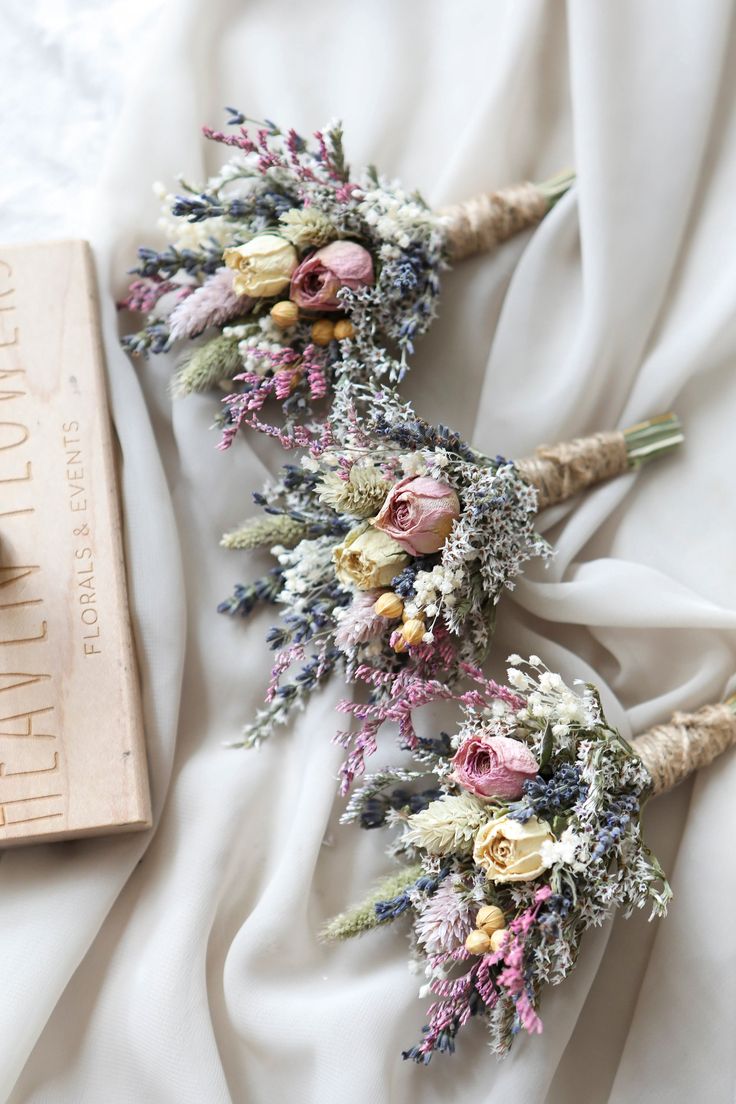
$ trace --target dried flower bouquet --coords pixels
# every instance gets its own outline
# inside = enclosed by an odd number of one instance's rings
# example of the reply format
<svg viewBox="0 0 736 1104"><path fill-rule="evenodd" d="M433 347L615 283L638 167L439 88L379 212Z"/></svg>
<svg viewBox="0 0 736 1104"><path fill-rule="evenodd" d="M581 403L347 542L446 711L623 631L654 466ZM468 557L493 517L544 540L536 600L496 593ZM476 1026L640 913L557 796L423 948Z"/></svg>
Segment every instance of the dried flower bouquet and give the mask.
<svg viewBox="0 0 736 1104"><path fill-rule="evenodd" d="M476 685L453 696L463 716L455 734L417 747L417 769L388 770L368 779L353 796L343 820L399 828L388 852L401 866L356 907L330 921L323 934L329 939L345 939L406 916L411 922L412 969L424 976L423 993L433 996L422 1040L404 1052L404 1058L427 1063L434 1052L453 1052L458 1031L475 1016L486 1021L493 1051L503 1056L519 1031L542 1032L539 1006L547 985L560 983L574 967L585 930L603 922L613 910L651 907L652 916L664 916L671 893L663 871L642 840L639 812L648 797L671 787L736 743L736 698L691 715L680 714L628 744L606 719L594 686L569 687L535 655L527 661L512 655L507 686L499 686L474 669L466 671ZM442 687L427 683L425 701L447 696ZM429 774L435 785L421 791Z"/></svg>
<svg viewBox="0 0 736 1104"><path fill-rule="evenodd" d="M415 746L412 712L421 702L423 680L431 676L451 690L466 663L480 664L489 648L497 603L532 556L549 557L553 549L533 528L537 511L672 449L683 439L678 419L670 414L622 432L601 433L546 449L518 462L483 456L446 427L429 425L390 391L375 391L359 419L351 402L352 389L339 389L330 420L300 466L291 465L255 499L266 513L223 537L232 549L270 548L278 562L268 575L241 587L219 607L222 613L248 615L260 601L281 606L281 624L272 628L267 639L277 655L265 706L243 732L242 745L258 744L289 717L337 666L347 683L359 681L371 688L368 703L345 701L340 708L359 720L358 730L337 735L349 752L341 774L344 793L375 749L377 732L385 721L398 721L402 746Z"/></svg>
<svg viewBox="0 0 736 1104"><path fill-rule="evenodd" d="M206 137L233 149L233 156L202 189L180 182L180 195L164 194L165 214L161 225L170 242L163 251L142 246L134 280L121 306L147 316L143 329L123 339L132 354L160 353L176 347L187 351L174 379L174 390L183 394L219 384L232 392L222 410L223 445L227 446L242 425L276 434L287 444L307 444L320 402L340 379L400 381L416 342L435 316L442 272L450 261L490 248L539 221L573 181L569 172L540 185L520 184L434 213L416 192L411 194L370 167L352 177L345 158L341 125L336 123L315 134L313 143L268 121L255 123L229 108L231 131L204 130ZM285 417L278 427L261 420L262 408L271 397L280 403Z"/></svg>

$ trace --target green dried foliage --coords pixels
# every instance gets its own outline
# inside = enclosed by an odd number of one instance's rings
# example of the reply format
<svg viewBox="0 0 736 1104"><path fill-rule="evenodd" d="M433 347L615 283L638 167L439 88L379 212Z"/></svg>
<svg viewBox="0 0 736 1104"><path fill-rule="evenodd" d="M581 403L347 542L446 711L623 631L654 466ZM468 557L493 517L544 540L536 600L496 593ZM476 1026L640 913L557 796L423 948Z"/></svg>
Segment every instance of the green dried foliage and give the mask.
<svg viewBox="0 0 736 1104"><path fill-rule="evenodd" d="M293 548L308 535L308 526L285 515L248 519L238 529L224 534L220 542L223 547L236 550L250 550L264 547L269 548L275 545L281 545L287 548Z"/></svg>
<svg viewBox="0 0 736 1104"><path fill-rule="evenodd" d="M172 388L175 395L182 396L207 390L226 380L230 380L237 372L241 365L241 360L238 350L238 337L220 335L196 348L174 377Z"/></svg>

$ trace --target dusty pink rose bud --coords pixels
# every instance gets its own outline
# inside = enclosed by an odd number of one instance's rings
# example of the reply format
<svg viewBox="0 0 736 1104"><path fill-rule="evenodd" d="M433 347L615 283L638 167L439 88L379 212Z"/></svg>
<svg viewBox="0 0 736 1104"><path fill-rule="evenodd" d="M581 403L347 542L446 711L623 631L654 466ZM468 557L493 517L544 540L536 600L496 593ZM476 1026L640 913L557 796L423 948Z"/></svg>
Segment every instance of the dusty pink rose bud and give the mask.
<svg viewBox="0 0 736 1104"><path fill-rule="evenodd" d="M408 552L414 556L429 554L439 551L445 543L454 522L460 515L460 504L456 492L448 485L430 477L406 477L393 486L373 524L392 537Z"/></svg>
<svg viewBox="0 0 736 1104"><path fill-rule="evenodd" d="M373 262L370 254L363 246L347 241L335 241L311 254L300 264L292 275L290 297L299 307L309 310L331 311L340 309L341 304L337 297L338 291L344 287L355 289L372 284L374 280Z"/></svg>
<svg viewBox="0 0 736 1104"><path fill-rule="evenodd" d="M521 797L524 780L537 776L538 763L527 747L519 741L508 737L472 735L464 741L453 758L454 771L453 777L464 788L477 795L485 797L498 797L508 801Z"/></svg>

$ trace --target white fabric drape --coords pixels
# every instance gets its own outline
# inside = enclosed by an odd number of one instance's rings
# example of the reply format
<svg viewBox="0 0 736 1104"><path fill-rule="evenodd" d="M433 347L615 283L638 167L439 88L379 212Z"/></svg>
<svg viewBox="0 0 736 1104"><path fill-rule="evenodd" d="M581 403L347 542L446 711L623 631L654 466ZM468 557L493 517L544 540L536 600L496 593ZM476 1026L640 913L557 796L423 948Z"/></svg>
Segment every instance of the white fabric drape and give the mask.
<svg viewBox="0 0 736 1104"><path fill-rule="evenodd" d="M218 549L219 534L249 513L250 494L280 459L267 442L246 438L226 456L214 451L213 396L169 401L170 357L132 365L118 348L114 306L138 243L152 241L158 211L151 180L199 179L218 162L197 134L201 122L219 125L224 103L310 131L339 113L354 164L373 162L439 204L522 178L539 179L574 163L580 182L535 233L460 267L446 277L441 316L421 345L406 390L424 414L457 427L483 449L518 457L539 443L630 422L675 407L689 437L682 453L547 515L543 523L559 552L547 570L535 564L501 607L494 670L509 651L537 652L565 675L598 681L612 720L629 732L721 696L736 668L736 500L732 492L736 390L736 45L730 0L617 0L609 3L484 0L325 1L309 6L283 0L180 0L167 6L128 92L102 181L94 230L114 417L121 448L128 563L158 824L149 836L41 847L4 854L0 863L3 999L0 1003L0 1095L14 1104L200 1104L280 1102L423 1104L445 1101L728 1103L736 1090L736 862L734 858L736 761L731 756L646 812L648 837L672 875L676 898L667 921L620 920L587 938L575 976L544 998L542 1038L522 1039L502 1065L485 1052L482 1024L465 1029L455 1057L436 1058L427 1071L400 1061L425 1021L399 925L346 946L324 948L315 937L320 924L388 869L381 834L339 829L335 777L341 754L330 742L341 687L331 684L295 724L256 754L224 748L260 702L271 658L261 641L270 617L237 624L214 613L217 601L267 561ZM387 737L375 763L397 757Z"/></svg>

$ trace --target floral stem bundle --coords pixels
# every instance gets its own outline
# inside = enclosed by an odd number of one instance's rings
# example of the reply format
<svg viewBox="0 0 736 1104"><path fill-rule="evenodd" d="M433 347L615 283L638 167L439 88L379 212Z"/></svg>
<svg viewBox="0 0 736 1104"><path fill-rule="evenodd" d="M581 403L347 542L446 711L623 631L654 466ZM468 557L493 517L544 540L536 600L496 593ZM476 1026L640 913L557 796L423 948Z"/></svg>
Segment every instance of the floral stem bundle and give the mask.
<svg viewBox="0 0 736 1104"><path fill-rule="evenodd" d="M680 445L684 438L679 420L673 414L665 414L623 430L601 432L554 446L540 446L533 456L519 461L517 465L523 477L538 490L538 510L563 502L589 487L638 467L654 457L659 457Z"/></svg>
<svg viewBox="0 0 736 1104"><path fill-rule="evenodd" d="M620 907L626 915L649 904L654 915L664 915L671 893L661 867L642 841L639 812L649 796L671 787L736 743L736 698L691 714L676 713L669 725L658 726L629 745L607 721L594 686L569 687L534 655L527 663L512 655L508 686L501 686L468 669L475 688L455 695L463 718L455 736L417 749L417 769L388 770L367 780L353 796L343 819L372 827L384 822L400 830L389 852L401 866L360 905L329 922L324 932L325 939L346 939L407 915L411 920L412 961L433 998L422 1039L403 1056L426 1064L435 1051L453 1052L458 1031L474 1016L486 1020L493 1051L504 1055L518 1031L542 1032L539 1007L545 985L559 983L574 967L583 933ZM430 774L434 787L419 791L417 782ZM437 687L429 687L428 701L444 697Z"/></svg>
<svg viewBox="0 0 736 1104"><path fill-rule="evenodd" d="M484 193L439 211L445 236L445 251L450 261L461 260L496 248L505 241L540 222L552 207L574 182L574 172L564 172L540 184L526 182L491 193Z"/></svg>
<svg viewBox="0 0 736 1104"><path fill-rule="evenodd" d="M222 539L230 548L270 547L277 561L270 573L248 586L239 586L219 610L231 614L248 614L262 600L282 606L281 623L267 637L277 654L265 707L244 731L241 744L250 746L269 736L337 666L347 681L369 686L369 702L344 701L339 708L359 721L357 730L337 733L348 754L341 775L345 792L375 749L377 733L385 722L397 722L402 747L417 745L411 714L422 704L425 678L440 682L449 692L461 676L464 664L480 664L489 648L498 600L532 556L550 557L552 548L533 528L537 510L667 452L683 439L678 418L670 414L623 432L604 433L545 448L519 462L483 456L446 427L429 425L391 393L375 391L360 420L350 403L333 405L333 418L300 466L288 465L282 478L255 497L267 516L248 522Z"/></svg>
<svg viewBox="0 0 736 1104"><path fill-rule="evenodd" d="M314 425L316 407L339 379L400 381L417 338L425 332L436 313L442 272L450 262L493 247L540 221L575 179L569 171L539 185L525 183L433 212L416 192L410 193L369 167L353 177L345 158L341 125L331 124L310 141L269 121L254 122L231 108L227 133L204 128L206 137L233 150L232 157L202 189L180 181L180 194L164 196L165 210L161 225L170 242L163 251L141 246L135 277L121 306L145 316L144 328L123 340L133 354L161 353L177 347L186 351L172 387L179 395L221 385L233 393L221 412L225 446L243 424L261 430L260 411L273 398L283 408L282 431L288 437L297 427Z"/></svg>
<svg viewBox="0 0 736 1104"><path fill-rule="evenodd" d="M724 702L706 706L694 713L676 712L669 723L653 727L633 741L633 748L642 760L652 780L652 793L659 794L674 788L696 771L709 765L736 742L736 695Z"/></svg>

